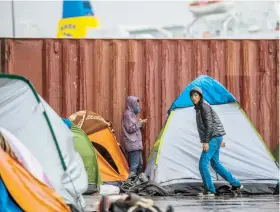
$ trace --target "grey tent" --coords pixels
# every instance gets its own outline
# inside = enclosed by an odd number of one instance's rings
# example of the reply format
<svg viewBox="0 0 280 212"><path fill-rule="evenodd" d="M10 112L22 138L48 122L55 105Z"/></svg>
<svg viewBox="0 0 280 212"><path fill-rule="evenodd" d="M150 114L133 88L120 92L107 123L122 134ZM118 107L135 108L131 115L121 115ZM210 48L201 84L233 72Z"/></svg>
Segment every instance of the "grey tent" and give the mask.
<svg viewBox="0 0 280 212"><path fill-rule="evenodd" d="M65 125L58 115L37 93L34 88L28 80L20 76L5 74L0 74L0 126L6 129L22 141L23 143L39 161L56 192L62 196L67 204L71 204L80 210L85 206L83 198L81 194L87 190L88 182L87 175L81 157L74 149L74 142L72 133Z"/></svg>
<svg viewBox="0 0 280 212"><path fill-rule="evenodd" d="M220 152L220 159L225 166L238 178L245 187L244 192L252 194L271 194L273 193L279 179L279 170L278 165L259 134L246 115L233 95L222 85L217 81L207 76L202 75L188 85L179 97L175 100L170 109L168 118L155 144L147 164L146 173L151 179L163 185L168 185L181 193L192 194L197 192L202 184L202 180L199 171L198 165L201 152L201 145L198 134L196 123L196 114L190 96L190 90L195 86L199 86L203 91L205 100L210 104L218 114L225 128L226 134L224 137L227 147ZM212 178L218 187L224 186L228 186L224 180L211 169Z"/></svg>

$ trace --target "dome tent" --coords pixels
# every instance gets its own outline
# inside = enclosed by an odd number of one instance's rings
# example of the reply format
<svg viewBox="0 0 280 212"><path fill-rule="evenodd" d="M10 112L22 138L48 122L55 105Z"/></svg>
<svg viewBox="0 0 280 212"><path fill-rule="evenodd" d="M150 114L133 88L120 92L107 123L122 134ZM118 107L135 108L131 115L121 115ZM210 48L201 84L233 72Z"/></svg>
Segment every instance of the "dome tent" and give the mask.
<svg viewBox="0 0 280 212"><path fill-rule="evenodd" d="M150 155L145 173L150 179L162 184L172 186L184 193L193 194L197 192L202 185L202 180L198 168L199 158L202 151L196 124L196 116L193 104L190 98L190 90L195 86L200 87L203 91L204 98L213 108L219 116L225 128L226 134L224 137L227 147L220 152L220 160L241 182L245 186L244 191L248 193L272 193L278 181L279 175L279 169L275 160L266 146L263 140L246 115L235 98L222 84L208 76L202 75L188 85L178 98L174 101L168 112L169 116L154 146ZM211 169L212 178L216 186L226 185L226 182Z"/></svg>
<svg viewBox="0 0 280 212"><path fill-rule="evenodd" d="M87 194L90 195L98 191L100 185L102 185L102 181L99 168L98 165L97 158L97 154L88 137L86 133L80 128L71 122L70 120L62 118L63 121L73 134L74 138L74 144L75 150L79 153L82 158L88 177L88 190L83 194Z"/></svg>
<svg viewBox="0 0 280 212"><path fill-rule="evenodd" d="M129 170L128 165L126 159L118 142L115 136L110 122L105 119L99 115L91 111L79 111L73 114L68 119L75 124L80 128L87 134L90 141L91 141L97 155L98 166L99 168L102 180L106 184L114 184L126 181L129 174Z"/></svg>
<svg viewBox="0 0 280 212"><path fill-rule="evenodd" d="M64 200L67 204L72 205L81 210L85 205L82 195L87 189L87 175L83 165L82 159L74 149L73 137L70 131L64 124L56 112L41 98L32 85L26 78L20 76L8 74L0 74L0 126L6 129L19 139L37 159L43 168L55 191L62 196Z"/></svg>

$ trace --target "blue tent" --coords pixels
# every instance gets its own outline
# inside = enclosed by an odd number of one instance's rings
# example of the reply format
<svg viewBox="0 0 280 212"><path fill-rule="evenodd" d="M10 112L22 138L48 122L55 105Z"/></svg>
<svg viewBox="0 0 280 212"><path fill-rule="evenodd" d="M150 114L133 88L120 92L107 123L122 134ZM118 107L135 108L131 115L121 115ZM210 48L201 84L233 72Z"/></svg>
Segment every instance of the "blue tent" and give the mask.
<svg viewBox="0 0 280 212"><path fill-rule="evenodd" d="M217 81L210 77L205 75L201 75L187 86L177 99L174 101L168 112L170 114L171 111L177 108L183 108L193 106L193 104L190 98L190 92L193 87L197 86L201 88L203 92L203 96L204 98L209 104L214 105L225 104L236 101L236 98L221 84Z"/></svg>
<svg viewBox="0 0 280 212"><path fill-rule="evenodd" d="M241 183L246 184L245 192L253 194L272 194L279 179L279 169L275 161L263 140L246 115L233 95L220 83L209 76L201 75L187 86L181 94L172 104L168 112L168 118L157 139L150 155L145 173L150 179L158 183L164 183L164 185L174 186L174 188L180 188L180 193L185 193L187 194L196 193L202 185L202 181L198 166L199 158L201 154L201 145L196 122L196 112L190 97L190 92L192 88L196 86L202 89L204 99L209 103L218 115L222 122L226 132L224 139L227 143L227 147L221 151L221 156L224 163L230 170L234 176L240 179ZM211 174L215 184L218 186L223 186L227 183L211 169Z"/></svg>
<svg viewBox="0 0 280 212"><path fill-rule="evenodd" d="M23 211L17 204L9 193L4 183L0 177L0 211L3 212L23 212Z"/></svg>

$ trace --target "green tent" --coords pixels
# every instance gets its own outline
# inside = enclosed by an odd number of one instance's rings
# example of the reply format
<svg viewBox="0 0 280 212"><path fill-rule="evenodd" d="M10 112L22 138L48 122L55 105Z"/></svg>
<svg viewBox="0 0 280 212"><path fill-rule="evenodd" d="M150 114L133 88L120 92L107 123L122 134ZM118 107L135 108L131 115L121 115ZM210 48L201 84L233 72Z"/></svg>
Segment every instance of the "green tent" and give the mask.
<svg viewBox="0 0 280 212"><path fill-rule="evenodd" d="M74 136L74 145L75 149L80 155L81 156L84 163L85 168L88 175L88 184L91 185L97 185L97 187L101 185L102 181L99 168L98 165L97 159L97 155L88 137L84 132L83 130L78 127L74 124L72 124L71 129L72 132Z"/></svg>

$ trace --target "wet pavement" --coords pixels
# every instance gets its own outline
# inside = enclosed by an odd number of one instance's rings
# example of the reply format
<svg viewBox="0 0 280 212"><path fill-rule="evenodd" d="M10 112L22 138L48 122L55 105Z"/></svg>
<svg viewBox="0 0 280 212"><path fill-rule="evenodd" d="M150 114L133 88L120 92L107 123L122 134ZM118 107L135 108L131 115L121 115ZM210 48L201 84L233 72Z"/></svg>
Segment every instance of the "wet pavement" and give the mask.
<svg viewBox="0 0 280 212"><path fill-rule="evenodd" d="M268 195L264 196L259 196L246 196L238 197L234 198L229 196L212 198L184 197L166 197L154 198L155 204L164 212L168 205L173 205L175 212L183 212L192 211L201 212L205 211L222 212L231 212L235 211L246 212L274 212L279 211L279 196ZM87 203L87 212L95 211L99 198L98 196L84 196Z"/></svg>

